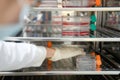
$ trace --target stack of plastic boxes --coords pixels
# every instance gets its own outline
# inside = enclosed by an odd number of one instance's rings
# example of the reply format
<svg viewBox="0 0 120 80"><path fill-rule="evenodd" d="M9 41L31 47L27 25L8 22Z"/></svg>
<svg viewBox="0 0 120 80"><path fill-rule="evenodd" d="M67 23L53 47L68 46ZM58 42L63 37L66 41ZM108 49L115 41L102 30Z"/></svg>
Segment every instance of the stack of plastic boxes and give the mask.
<svg viewBox="0 0 120 80"><path fill-rule="evenodd" d="M62 36L65 37L89 37L90 25L90 17L88 16L88 12L79 12L69 11L65 12L66 11L62 12L63 16L63 18L62 22L63 20L62 25L63 23Z"/></svg>
<svg viewBox="0 0 120 80"><path fill-rule="evenodd" d="M41 22L37 20L37 16L35 15L38 15L38 12L33 12L35 13L29 13L29 15L26 15L26 16L28 20L25 19L25 27L23 31L23 36L26 37L37 37L41 36L41 26L39 25L40 23Z"/></svg>
<svg viewBox="0 0 120 80"><path fill-rule="evenodd" d="M120 7L120 0L106 0L106 6L109 7Z"/></svg>
<svg viewBox="0 0 120 80"><path fill-rule="evenodd" d="M65 7L69 8L74 7L87 7L94 6L90 4L96 1L94 0L63 0L62 2L62 6Z"/></svg>
<svg viewBox="0 0 120 80"><path fill-rule="evenodd" d="M48 7L53 8L54 7L58 7L57 0L41 0L41 4L40 7Z"/></svg>
<svg viewBox="0 0 120 80"><path fill-rule="evenodd" d="M62 37L61 32L62 34L62 18L61 11L52 11L52 23L51 21L52 25L52 37Z"/></svg>
<svg viewBox="0 0 120 80"><path fill-rule="evenodd" d="M77 70L82 71L96 71L96 62L95 57L92 56L87 54L86 56L80 56L76 58L76 66Z"/></svg>
<svg viewBox="0 0 120 80"><path fill-rule="evenodd" d="M42 18L41 20L43 21L33 20L33 18L32 19L31 21L33 22L29 23L28 24L26 28L25 27L26 34L27 32L26 36L31 37L83 37L81 38L85 37L89 37L90 31L90 16L88 12L81 12L77 11L79 12L73 11L53 11L49 12L45 12L44 14L42 11ZM44 18L46 14L47 13L48 13L48 22L45 18L45 21ZM32 17L37 18L38 17L34 16ZM38 15L39 13L37 12L36 14Z"/></svg>
<svg viewBox="0 0 120 80"><path fill-rule="evenodd" d="M40 11L42 12L41 21L39 20L37 20L37 16L36 15L39 15L39 11L38 10L35 14L35 15L31 15L34 17L32 18L31 19L31 23L28 23L29 26L26 27L24 31L26 31L26 34L23 36L30 37L80 37L85 38L90 36L90 17L89 12L70 11L51 11L45 12L47 11ZM51 7L49 8L54 7L60 7L60 4L63 5L65 1L66 8L67 6L70 7L68 6L78 7L82 6L84 7L89 6L89 2L96 1L94 0L41 0L41 5L38 7ZM48 17L48 20L45 19ZM47 15L45 14L48 13ZM65 7L64 5L63 7ZM74 4L71 4L72 3Z"/></svg>
<svg viewBox="0 0 120 80"><path fill-rule="evenodd" d="M107 12L107 16L106 25L111 27L120 29L120 12Z"/></svg>

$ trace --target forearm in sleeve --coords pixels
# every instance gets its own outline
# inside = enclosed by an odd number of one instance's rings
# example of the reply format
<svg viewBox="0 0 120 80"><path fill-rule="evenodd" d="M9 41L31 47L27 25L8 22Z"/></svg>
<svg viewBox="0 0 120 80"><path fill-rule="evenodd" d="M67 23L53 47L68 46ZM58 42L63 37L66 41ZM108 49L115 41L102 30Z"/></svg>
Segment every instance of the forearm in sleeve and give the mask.
<svg viewBox="0 0 120 80"><path fill-rule="evenodd" d="M0 42L0 71L4 71L15 70L28 67L37 67L41 65L45 59L47 54L46 48L41 46L37 47L37 46L31 44L21 43L5 42Z"/></svg>

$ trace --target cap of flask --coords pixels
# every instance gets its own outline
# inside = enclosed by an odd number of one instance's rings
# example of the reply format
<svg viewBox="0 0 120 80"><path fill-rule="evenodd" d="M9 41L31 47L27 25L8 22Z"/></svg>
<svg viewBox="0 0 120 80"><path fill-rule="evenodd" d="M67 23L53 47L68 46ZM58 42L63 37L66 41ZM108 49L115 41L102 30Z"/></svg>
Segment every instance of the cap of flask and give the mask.
<svg viewBox="0 0 120 80"><path fill-rule="evenodd" d="M96 0L96 6L101 6L101 0Z"/></svg>

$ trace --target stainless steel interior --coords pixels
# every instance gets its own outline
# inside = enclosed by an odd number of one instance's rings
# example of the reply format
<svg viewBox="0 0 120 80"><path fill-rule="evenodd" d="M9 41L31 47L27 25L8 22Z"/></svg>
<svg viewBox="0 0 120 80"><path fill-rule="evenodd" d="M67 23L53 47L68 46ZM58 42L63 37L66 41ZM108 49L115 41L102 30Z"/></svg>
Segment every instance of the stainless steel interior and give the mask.
<svg viewBox="0 0 120 80"><path fill-rule="evenodd" d="M102 61L102 70L100 71L81 71L76 69L76 61L77 57L72 58L63 60L57 62L53 62L52 65L52 69L50 70L47 69L47 61L46 59L41 67L33 68L27 68L15 71L4 72L0 72L0 80L39 80L37 79L44 80L120 80L120 38L119 40L120 34L120 11L119 7L120 5L120 1L118 0L102 0L103 5L101 5L105 8L96 7L98 8L67 8L63 9L61 8L57 8L57 4L56 6L55 0L51 3L51 4L55 3L55 5L48 5L47 8L44 4L40 7L36 8L32 8L30 12L33 16L37 15L40 11L43 11L43 13L50 13L49 15L49 19L40 23L43 23L41 24L34 22L26 23L25 26L24 31L23 29L22 34L17 37L7 38L4 40L7 41L20 43L22 42L34 44L40 46L46 46L47 48L47 41L52 41L53 45L53 47L57 46L58 47L79 47L84 49L87 54L89 54L93 51L100 55L101 55ZM76 11L78 14L81 13L89 18L93 11L94 12L97 18L97 22L95 23L97 27L97 30L93 32L89 32L89 35L85 36L75 35L64 37L61 34L63 30L63 23L66 18L66 20L73 19L77 19L78 15L73 16L69 16L70 14L66 17L61 17L61 16L58 15L63 11ZM30 28L28 27L34 27L34 30L30 32L28 31L26 34L26 28ZM58 16L57 21L59 21L53 24L53 20L55 16ZM56 15L52 15L52 13L56 13L54 12L59 11ZM95 38L90 38L91 33ZM80 15L81 21L84 21L85 19L83 19ZM86 16L85 13L89 13ZM110 23L109 19L112 19ZM86 29L89 30L88 26ZM54 28L55 30L50 30ZM36 33L40 33L38 34L36 36ZM67 0L65 1L69 1L71 0ZM82 27L80 26L78 25L78 27ZM89 20L87 17L86 19ZM43 0L46 1L48 0Z"/></svg>

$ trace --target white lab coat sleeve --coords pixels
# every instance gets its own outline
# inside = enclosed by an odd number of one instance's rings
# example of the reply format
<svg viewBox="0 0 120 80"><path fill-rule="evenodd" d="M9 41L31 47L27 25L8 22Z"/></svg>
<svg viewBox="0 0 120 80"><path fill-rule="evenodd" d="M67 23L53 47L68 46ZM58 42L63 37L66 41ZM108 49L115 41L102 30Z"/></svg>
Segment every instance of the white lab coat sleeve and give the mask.
<svg viewBox="0 0 120 80"><path fill-rule="evenodd" d="M0 42L0 71L6 71L15 70L23 68L32 67L37 67L41 65L45 59L46 57L46 48L41 46L38 47L32 44L22 43L5 42Z"/></svg>

